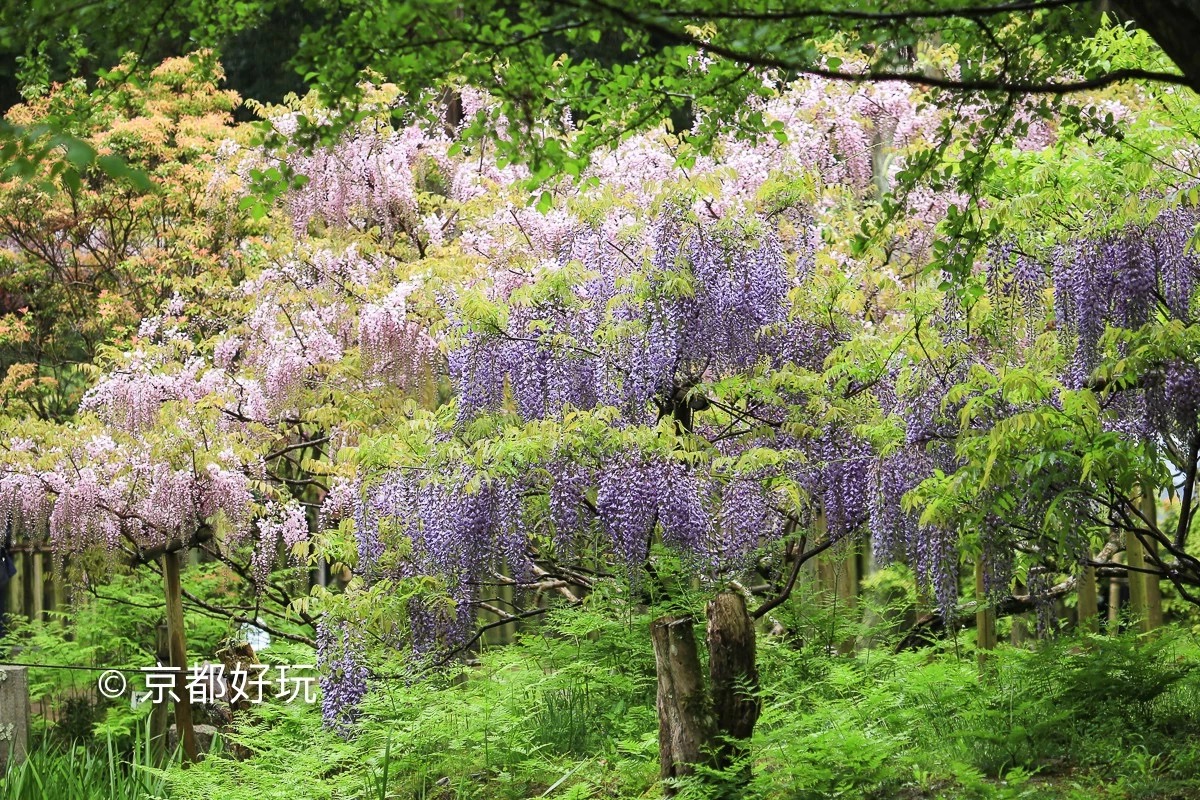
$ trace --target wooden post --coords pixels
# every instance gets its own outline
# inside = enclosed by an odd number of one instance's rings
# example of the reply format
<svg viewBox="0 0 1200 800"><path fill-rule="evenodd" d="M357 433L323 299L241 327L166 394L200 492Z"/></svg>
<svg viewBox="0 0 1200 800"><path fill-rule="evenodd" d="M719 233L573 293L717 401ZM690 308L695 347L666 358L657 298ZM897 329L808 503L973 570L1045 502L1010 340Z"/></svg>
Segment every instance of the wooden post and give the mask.
<svg viewBox="0 0 1200 800"><path fill-rule="evenodd" d="M1098 601L1095 568L1090 566L1085 566L1078 578L1077 591L1077 624L1080 631L1094 634L1099 632Z"/></svg>
<svg viewBox="0 0 1200 800"><path fill-rule="evenodd" d="M23 667L0 666L0 776L4 775L10 762L15 765L24 762L28 751L30 708L27 669Z"/></svg>
<svg viewBox="0 0 1200 800"><path fill-rule="evenodd" d="M12 554L17 571L10 579L7 588L8 593L7 614L9 619L8 626L11 627L12 620L25 613L26 608L24 600L24 573L23 552L17 551Z"/></svg>
<svg viewBox="0 0 1200 800"><path fill-rule="evenodd" d="M30 618L37 623L43 621L45 608L44 599L44 560L42 552L36 550L31 553L32 566L30 584L31 595Z"/></svg>
<svg viewBox="0 0 1200 800"><path fill-rule="evenodd" d="M849 618L851 613L856 608L859 581L857 560L858 554L857 544L851 540L844 543L838 543L814 559L814 594L830 612L827 644L831 652L835 649L839 655L853 654L857 639L852 635L840 636L839 624L842 617ZM816 519L815 527L818 538L825 538L827 527L825 517L822 512Z"/></svg>
<svg viewBox="0 0 1200 800"><path fill-rule="evenodd" d="M816 598L821 608L828 612L827 629L821 633L827 651L831 653L840 645L837 628L838 596L836 589L837 585L837 575L828 550L810 561L813 566L813 597Z"/></svg>
<svg viewBox="0 0 1200 800"><path fill-rule="evenodd" d="M499 587L499 596L504 602L503 608L510 611L516 607L513 604L516 598L516 591L512 584L506 583ZM514 622L505 625L499 626L498 630L501 644L509 644L513 642L517 631L518 623ZM507 575L511 570L506 569L505 574Z"/></svg>
<svg viewBox="0 0 1200 800"><path fill-rule="evenodd" d="M1126 532L1126 563L1130 568L1127 572L1127 577L1129 588L1129 602L1131 614L1134 619L1134 623L1143 628L1148 615L1145 575L1138 570L1145 568L1145 561L1144 550L1140 539L1134 533Z"/></svg>
<svg viewBox="0 0 1200 800"><path fill-rule="evenodd" d="M1108 595L1107 633L1114 636L1119 632L1120 620L1121 582L1116 576L1109 576ZM1116 554L1113 560L1119 563L1122 554Z"/></svg>
<svg viewBox="0 0 1200 800"><path fill-rule="evenodd" d="M164 702L156 704L151 712L150 721L150 737L151 753L156 764L161 764L167 753L167 746L169 722L169 703L164 697ZM161 624L156 627L156 658L159 663L166 664L171 663L171 657L168 630L166 624Z"/></svg>
<svg viewBox="0 0 1200 800"><path fill-rule="evenodd" d="M510 644L514 640L517 629L517 622L512 622L507 624L497 625L487 630L482 638L481 644L494 645ZM502 610L511 609L515 596L513 584L502 581L496 589L496 593L500 601L496 606ZM498 614L485 610L480 613L481 620L489 624L498 622L503 618ZM511 577L511 571L506 564L500 567L500 575L506 578ZM541 607L543 598L539 593L537 600Z"/></svg>
<svg viewBox="0 0 1200 800"><path fill-rule="evenodd" d="M1158 576L1145 574L1143 578L1145 585L1146 603L1147 611L1143 629L1148 632L1161 628L1164 622L1160 581ZM1152 543L1146 550L1147 554L1157 555L1157 543ZM1152 566L1156 566L1153 561L1147 558L1147 562Z"/></svg>
<svg viewBox="0 0 1200 800"><path fill-rule="evenodd" d="M976 617L977 639L977 659L981 669L986 666L990 653L996 649L997 641L995 611L991 606L986 594L982 558L978 558L975 564L975 591L977 607Z"/></svg>
<svg viewBox="0 0 1200 800"><path fill-rule="evenodd" d="M238 642L218 651L216 655L224 667L226 676L231 676L238 670L253 674L254 666L261 663L249 642ZM233 690L227 687L226 698L229 703L230 720L228 724L230 729L247 718L253 705L249 697L239 696L235 698ZM246 760L254 754L244 745L234 742L227 743L229 755L238 760Z"/></svg>
<svg viewBox="0 0 1200 800"><path fill-rule="evenodd" d="M191 711L190 696L186 689L187 653L183 614L179 559L178 553L167 552L162 558L166 599L166 614L171 666L177 667L175 692L179 699L175 702L175 717L178 740L182 743L185 763L197 761L197 749Z"/></svg>
<svg viewBox="0 0 1200 800"><path fill-rule="evenodd" d="M839 610L845 612L848 619L851 611L856 610L859 587L858 552L857 542L852 539L846 542L844 557L834 564L835 582L835 591ZM856 637L848 634L838 642L838 651L840 655L849 655L855 652Z"/></svg>
<svg viewBox="0 0 1200 800"><path fill-rule="evenodd" d="M1015 646L1023 646L1032 638L1029 619L1029 614L1025 613L1015 614L1010 617L1011 628L1010 633L1010 643Z"/></svg>
<svg viewBox="0 0 1200 800"><path fill-rule="evenodd" d="M1159 578L1155 575L1143 574L1146 613L1142 625L1143 631L1148 632L1161 628L1163 624L1162 598ZM1157 523L1158 501L1156 494L1150 488L1142 492L1142 512L1146 519L1156 527ZM1144 549L1144 563L1151 568L1156 568L1157 543L1151 541Z"/></svg>
<svg viewBox="0 0 1200 800"><path fill-rule="evenodd" d="M1014 614L1009 617L1010 625L1010 634L1009 641L1014 646L1023 646L1026 641L1030 638L1028 620L1028 614L1024 613ZM1014 588L1014 593L1018 594L1026 592L1024 584L1017 582Z"/></svg>
<svg viewBox="0 0 1200 800"><path fill-rule="evenodd" d="M66 620L61 615L66 613L67 609L65 582L64 578L66 567L65 560L62 567L62 573L53 575L50 584L51 602L50 607L60 615L56 618L60 625L65 624Z"/></svg>

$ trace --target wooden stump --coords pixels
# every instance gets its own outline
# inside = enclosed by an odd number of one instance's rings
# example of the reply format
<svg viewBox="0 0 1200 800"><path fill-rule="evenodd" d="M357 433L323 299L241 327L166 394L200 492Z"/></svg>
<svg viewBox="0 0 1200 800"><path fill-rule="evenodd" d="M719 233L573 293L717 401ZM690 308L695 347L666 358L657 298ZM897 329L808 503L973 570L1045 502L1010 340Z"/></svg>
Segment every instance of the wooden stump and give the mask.
<svg viewBox="0 0 1200 800"><path fill-rule="evenodd" d="M754 622L748 613L743 596L734 592L721 592L708 605L707 643L709 650L710 689L717 733L721 740L716 743L716 763L719 768L729 767L744 751L743 743L750 738L761 710L761 702L757 695L758 679Z"/></svg>
<svg viewBox="0 0 1200 800"><path fill-rule="evenodd" d="M28 743L30 712L27 669L23 667L0 666L0 776L4 775L9 764L20 764L25 760L28 750Z"/></svg>
<svg viewBox="0 0 1200 800"><path fill-rule="evenodd" d="M227 684L232 680L231 676L238 670L250 672L252 667L261 663L251 645L246 642L238 642L215 653L222 663ZM229 719L225 727L226 732L234 732L236 723L246 719L254 705L248 697L233 698L233 692L231 687L227 692L227 697L221 698L222 702L227 702L229 707ZM227 751L237 760L244 760L251 757L252 753L246 746L230 740Z"/></svg>
<svg viewBox="0 0 1200 800"><path fill-rule="evenodd" d="M695 764L712 762L706 751L712 743L715 726L705 690L691 617L664 616L651 623L651 634L656 663L660 758L660 774L663 779L676 778L694 773Z"/></svg>

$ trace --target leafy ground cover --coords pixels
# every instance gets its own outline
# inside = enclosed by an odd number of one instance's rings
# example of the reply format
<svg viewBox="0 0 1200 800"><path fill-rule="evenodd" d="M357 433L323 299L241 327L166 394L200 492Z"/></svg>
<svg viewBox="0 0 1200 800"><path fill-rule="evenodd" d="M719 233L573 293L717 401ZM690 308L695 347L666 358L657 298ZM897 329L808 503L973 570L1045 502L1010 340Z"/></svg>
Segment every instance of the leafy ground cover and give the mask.
<svg viewBox="0 0 1200 800"><path fill-rule="evenodd" d="M798 602L785 611L796 635L760 637L762 716L751 744L749 763L676 785L679 797L808 798L1191 798L1200 793L1200 646L1192 634L1168 629L1158 635L1070 636L996 649L981 676L970 631L919 649L897 649L898 637L860 628L861 616ZM146 714L111 705L99 735L69 743L61 731L48 726L29 761L10 775L0 790L2 800L33 798L380 798L660 798L654 664L648 636L655 608L626 608L624 614L565 607L508 646L486 648L477 660L423 682L381 678L363 701L363 714L349 739L325 727L316 705L267 703L196 766L153 765L140 732ZM857 627L869 645L850 657L832 653L827 635L831 622L841 630ZM250 759L233 758L230 743L249 748ZM37 646L47 647L54 631L42 631Z"/></svg>

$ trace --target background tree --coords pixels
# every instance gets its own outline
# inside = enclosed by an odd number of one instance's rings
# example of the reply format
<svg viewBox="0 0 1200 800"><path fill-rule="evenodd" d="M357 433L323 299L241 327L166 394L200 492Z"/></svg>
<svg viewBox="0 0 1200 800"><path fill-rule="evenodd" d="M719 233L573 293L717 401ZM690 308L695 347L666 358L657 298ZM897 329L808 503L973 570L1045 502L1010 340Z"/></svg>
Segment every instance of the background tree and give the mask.
<svg viewBox="0 0 1200 800"><path fill-rule="evenodd" d="M215 171L218 149L234 132L231 113L239 103L237 95L220 86L224 75L208 53L193 57L167 60L141 81L131 82L136 63L130 59L92 90L79 79L8 111L6 120L31 131L51 120L72 120L64 130L43 133L19 147L9 141L8 158L26 165L25 175L10 175L0 186L5 211L0 228L0 409L14 417L26 412L46 420L64 421L73 414L101 351L108 346L129 346L137 337L141 320L156 313L172 295L197 295L237 270L235 254L249 227L231 209L237 199ZM47 161L32 158L37 151L57 154Z"/></svg>

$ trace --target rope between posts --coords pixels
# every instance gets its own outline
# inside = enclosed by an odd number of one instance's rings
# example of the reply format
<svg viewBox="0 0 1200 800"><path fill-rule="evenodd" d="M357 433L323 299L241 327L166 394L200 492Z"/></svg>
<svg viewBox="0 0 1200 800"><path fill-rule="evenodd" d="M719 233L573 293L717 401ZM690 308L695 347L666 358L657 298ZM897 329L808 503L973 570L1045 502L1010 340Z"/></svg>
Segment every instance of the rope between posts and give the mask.
<svg viewBox="0 0 1200 800"><path fill-rule="evenodd" d="M148 670L147 669L125 668L101 667L82 665L68 665L40 664L16 662L0 662L0 667L23 667L33 669L48 669L103 672L110 672L114 671L131 674L140 674Z"/></svg>

